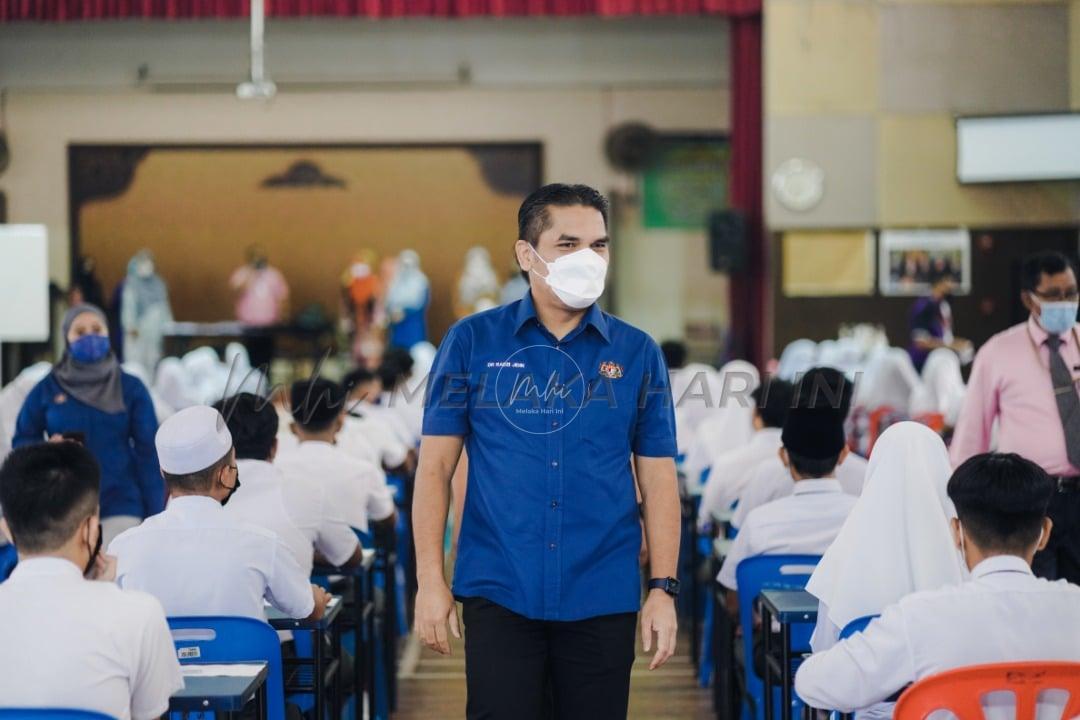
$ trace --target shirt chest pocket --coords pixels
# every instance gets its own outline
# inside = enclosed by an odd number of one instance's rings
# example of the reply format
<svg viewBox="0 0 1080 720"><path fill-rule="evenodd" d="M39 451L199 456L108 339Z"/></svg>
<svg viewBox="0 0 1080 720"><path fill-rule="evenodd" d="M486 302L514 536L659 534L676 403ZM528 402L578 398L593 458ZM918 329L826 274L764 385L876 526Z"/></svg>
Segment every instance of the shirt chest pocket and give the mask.
<svg viewBox="0 0 1080 720"><path fill-rule="evenodd" d="M587 397L574 421L576 428L575 437L586 446L596 451L624 453L628 451L638 413L639 387L627 379L596 376L589 380Z"/></svg>

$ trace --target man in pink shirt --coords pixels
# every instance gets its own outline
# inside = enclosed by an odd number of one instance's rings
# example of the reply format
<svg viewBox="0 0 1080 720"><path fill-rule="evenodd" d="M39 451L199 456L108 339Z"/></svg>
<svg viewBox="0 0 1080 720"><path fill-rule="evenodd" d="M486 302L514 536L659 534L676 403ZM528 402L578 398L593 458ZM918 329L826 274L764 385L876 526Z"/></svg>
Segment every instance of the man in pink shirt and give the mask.
<svg viewBox="0 0 1080 720"><path fill-rule="evenodd" d="M264 329L282 322L286 315L289 290L286 280L280 271L268 264L265 251L256 245L248 248L248 263L235 270L230 279L230 285L237 294L236 311L237 320L251 328L245 332L245 342L252 366L267 371L274 354L274 337L271 330Z"/></svg>
<svg viewBox="0 0 1080 720"><path fill-rule="evenodd" d="M952 442L951 459L954 465L986 451L1015 452L1032 460L1057 479L1057 490L1050 504L1049 515L1053 521L1053 531L1047 548L1036 556L1033 566L1036 574L1052 579L1064 578L1074 583L1080 582L1080 396L1077 391L1080 368L1080 336L1076 322L1080 293L1071 261L1059 253L1042 253L1026 258L1023 269L1022 301L1031 314L1027 322L1012 327L990 338L976 356L965 399ZM996 448L991 448L991 432L997 422Z"/></svg>
<svg viewBox="0 0 1080 720"><path fill-rule="evenodd" d="M265 253L256 246L248 249L249 262L235 271L230 280L231 287L239 293L236 304L236 317L242 323L253 326L266 326L275 324L281 321L289 295L289 289L284 277L280 271L269 265Z"/></svg>

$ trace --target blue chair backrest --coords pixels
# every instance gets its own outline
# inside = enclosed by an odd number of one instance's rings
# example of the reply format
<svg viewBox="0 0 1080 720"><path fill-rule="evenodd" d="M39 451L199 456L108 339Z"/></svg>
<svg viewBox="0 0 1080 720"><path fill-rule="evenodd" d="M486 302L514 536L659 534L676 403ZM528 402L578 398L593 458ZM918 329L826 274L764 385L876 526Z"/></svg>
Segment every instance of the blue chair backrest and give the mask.
<svg viewBox="0 0 1080 720"><path fill-rule="evenodd" d="M17 552L14 544L9 543L0 546L0 582L4 581L8 578L18 562Z"/></svg>
<svg viewBox="0 0 1080 720"><path fill-rule="evenodd" d="M268 720L285 720L284 682L280 642L277 633L264 621L243 617L208 616L204 617L169 617L168 621L178 653L180 663L250 662L263 661L268 662L267 690Z"/></svg>
<svg viewBox="0 0 1080 720"><path fill-rule="evenodd" d="M743 631L746 685L747 691L756 701L756 714L759 719L764 717L764 690L762 678L753 670L753 610L756 599L764 589L804 589L814 569L821 559L819 555L763 555L751 557L741 561L736 569L736 579L738 590L740 621ZM807 645L812 626L792 633L792 647L797 650Z"/></svg>
<svg viewBox="0 0 1080 720"><path fill-rule="evenodd" d="M111 716L94 711L75 709L49 708L12 708L8 709L0 708L0 720L114 720Z"/></svg>
<svg viewBox="0 0 1080 720"><path fill-rule="evenodd" d="M852 636L865 630L871 621L881 616L877 615L868 615L853 620L846 625L841 631L839 635L839 640L844 640Z"/></svg>

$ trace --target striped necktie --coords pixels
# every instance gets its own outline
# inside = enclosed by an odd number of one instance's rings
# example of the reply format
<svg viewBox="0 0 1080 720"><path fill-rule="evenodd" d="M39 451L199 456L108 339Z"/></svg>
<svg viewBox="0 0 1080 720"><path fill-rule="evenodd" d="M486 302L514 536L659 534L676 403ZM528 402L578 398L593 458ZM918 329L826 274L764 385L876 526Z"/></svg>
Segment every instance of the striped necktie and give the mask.
<svg viewBox="0 0 1080 720"><path fill-rule="evenodd" d="M1050 372L1059 414L1065 435L1067 456L1073 467L1080 468L1080 401L1072 374L1060 351L1063 340L1059 335L1050 335L1046 342L1049 349Z"/></svg>

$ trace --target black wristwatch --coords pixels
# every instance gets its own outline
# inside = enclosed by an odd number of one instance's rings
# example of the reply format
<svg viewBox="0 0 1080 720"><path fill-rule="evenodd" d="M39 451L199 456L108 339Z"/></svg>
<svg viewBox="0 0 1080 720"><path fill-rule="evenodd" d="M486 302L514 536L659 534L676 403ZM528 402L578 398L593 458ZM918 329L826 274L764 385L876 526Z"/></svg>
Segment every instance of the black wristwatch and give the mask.
<svg viewBox="0 0 1080 720"><path fill-rule="evenodd" d="M673 598L679 596L680 584L678 580L671 577L664 578L650 579L648 583L648 590L661 589Z"/></svg>

